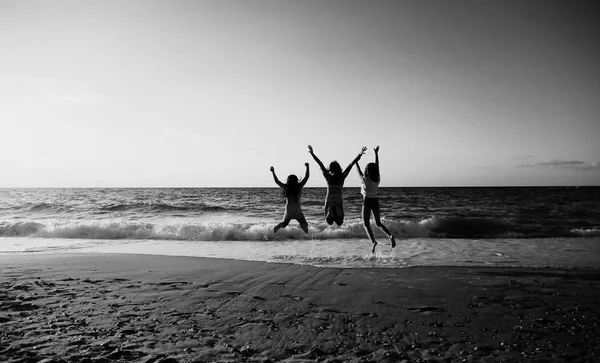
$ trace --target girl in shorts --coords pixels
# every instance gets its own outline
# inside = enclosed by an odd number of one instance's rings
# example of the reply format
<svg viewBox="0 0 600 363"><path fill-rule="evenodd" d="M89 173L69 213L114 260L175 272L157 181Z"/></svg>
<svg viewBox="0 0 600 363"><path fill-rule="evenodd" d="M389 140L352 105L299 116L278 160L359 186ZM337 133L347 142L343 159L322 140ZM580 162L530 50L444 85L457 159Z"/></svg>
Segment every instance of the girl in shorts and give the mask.
<svg viewBox="0 0 600 363"><path fill-rule="evenodd" d="M357 162L356 165L357 169L362 181L361 189L361 193L363 196L362 217L364 226L368 236L372 243L372 253L375 253L377 242L374 237L373 232L370 226L370 221L371 211L373 213L376 224L388 237L394 249L396 245L395 238L386 227L386 226L381 223L380 216L380 209L378 197L378 186L380 181L378 153L379 145L374 149L375 153L375 163L370 163L366 165L364 175L361 170L360 166Z"/></svg>
<svg viewBox="0 0 600 363"><path fill-rule="evenodd" d="M286 201L286 208L283 221L274 227L274 234L280 229L286 227L292 219L296 219L299 222L300 226L305 233L308 233L308 224L303 214L300 204L300 199L301 191L309 178L309 164L305 162L306 170L305 176L299 183L297 176L293 174L289 175L285 184L279 181L277 177L273 166L270 167L275 183L283 189L282 193Z"/></svg>

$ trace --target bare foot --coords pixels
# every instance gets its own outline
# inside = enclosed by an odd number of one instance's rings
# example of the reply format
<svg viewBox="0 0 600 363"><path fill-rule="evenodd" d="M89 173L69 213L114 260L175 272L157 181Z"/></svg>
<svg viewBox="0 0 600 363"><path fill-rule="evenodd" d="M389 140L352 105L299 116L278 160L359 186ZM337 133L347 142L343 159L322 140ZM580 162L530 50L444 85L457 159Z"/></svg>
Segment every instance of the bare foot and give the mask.
<svg viewBox="0 0 600 363"><path fill-rule="evenodd" d="M374 255L376 247L378 243L375 241L374 241L372 245L372 252Z"/></svg>
<svg viewBox="0 0 600 363"><path fill-rule="evenodd" d="M396 247L396 243L395 239L393 235L392 234L389 238L391 242L392 248L395 248Z"/></svg>
<svg viewBox="0 0 600 363"><path fill-rule="evenodd" d="M279 224L276 226L275 226L273 231L274 231L275 234L281 227Z"/></svg>

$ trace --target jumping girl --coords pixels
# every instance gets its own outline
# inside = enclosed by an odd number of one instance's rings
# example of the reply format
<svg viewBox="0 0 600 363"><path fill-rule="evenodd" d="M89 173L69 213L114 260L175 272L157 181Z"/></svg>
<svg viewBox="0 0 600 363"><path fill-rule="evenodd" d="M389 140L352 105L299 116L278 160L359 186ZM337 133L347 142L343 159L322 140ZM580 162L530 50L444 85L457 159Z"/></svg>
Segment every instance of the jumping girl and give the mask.
<svg viewBox="0 0 600 363"><path fill-rule="evenodd" d="M300 200L301 190L309 179L309 164L305 162L306 170L305 177L299 183L297 176L293 174L288 176L286 184L280 182L275 173L274 166L270 167L275 183L283 189L283 195L286 200L286 208L283 221L273 228L275 234L279 229L284 228L288 225L291 219L295 219L299 222L300 226L305 233L308 233L308 224L303 214L300 204Z"/></svg>
<svg viewBox="0 0 600 363"><path fill-rule="evenodd" d="M326 222L330 225L332 225L334 221L338 226L342 225L344 218L342 191L345 180L353 166L359 160L366 150L368 148L364 147L358 155L348 166L343 172L340 165L337 161L332 161L329 166L329 169L326 169L323 164L314 153L311 145L308 145L309 152L320 167L327 182L327 191L325 207Z"/></svg>
<svg viewBox="0 0 600 363"><path fill-rule="evenodd" d="M396 244L394 236L390 232L380 221L380 209L378 197L378 186L380 181L379 164L378 154L379 146L374 148L375 154L375 163L368 163L366 166L364 176L361 170L360 165L356 163L357 170L362 180L361 193L363 196L362 216L365 229L372 243L372 253L375 253L377 242L374 237L373 232L370 226L370 217L372 211L377 226L387 235L391 242L392 248L395 248Z"/></svg>

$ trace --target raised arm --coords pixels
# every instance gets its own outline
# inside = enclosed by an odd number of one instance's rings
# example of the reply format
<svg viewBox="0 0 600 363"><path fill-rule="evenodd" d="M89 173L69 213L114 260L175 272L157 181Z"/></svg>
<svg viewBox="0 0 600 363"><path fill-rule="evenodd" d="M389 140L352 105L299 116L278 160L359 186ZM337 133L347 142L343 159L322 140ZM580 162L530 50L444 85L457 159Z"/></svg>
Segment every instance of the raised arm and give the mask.
<svg viewBox="0 0 600 363"><path fill-rule="evenodd" d="M284 185L277 177L275 173L274 167L272 166L271 165L270 170L272 173L275 183L279 186L283 188L285 187L285 183Z"/></svg>
<svg viewBox="0 0 600 363"><path fill-rule="evenodd" d="M375 156L375 162L378 167L379 165L379 160L378 156L379 146L378 146L374 148Z"/></svg>
<svg viewBox="0 0 600 363"><path fill-rule="evenodd" d="M343 174L343 178L346 178L352 168L354 164L358 162L367 149L368 148L364 147L361 150L361 151L357 156L348 166L344 171Z"/></svg>
<svg viewBox="0 0 600 363"><path fill-rule="evenodd" d="M305 175L301 182L300 181L299 187L304 187L304 186L308 180L310 175L309 168L309 163L305 163L306 170Z"/></svg>
<svg viewBox="0 0 600 363"><path fill-rule="evenodd" d="M361 177L363 177L363 173L358 162L356 162L356 166L358 173Z"/></svg>
<svg viewBox="0 0 600 363"><path fill-rule="evenodd" d="M323 164L315 154L314 155L313 149L311 145L308 145L309 152L313 158L317 163L320 167L323 173L327 173L327 169L325 168Z"/></svg>

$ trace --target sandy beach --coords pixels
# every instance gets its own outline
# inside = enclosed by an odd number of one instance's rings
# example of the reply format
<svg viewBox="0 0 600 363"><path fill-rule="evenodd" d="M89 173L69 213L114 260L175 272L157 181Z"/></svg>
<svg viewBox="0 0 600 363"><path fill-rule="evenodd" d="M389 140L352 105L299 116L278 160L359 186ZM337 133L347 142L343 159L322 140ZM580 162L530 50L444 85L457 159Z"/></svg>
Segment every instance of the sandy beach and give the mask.
<svg viewBox="0 0 600 363"><path fill-rule="evenodd" d="M600 360L600 288L600 270L478 267L421 267L401 269L344 269L218 259L115 254L29 254L0 256L0 362L188 362L518 362L525 361L548 362L575 361L590 362Z"/></svg>

